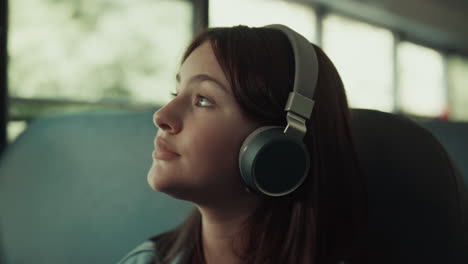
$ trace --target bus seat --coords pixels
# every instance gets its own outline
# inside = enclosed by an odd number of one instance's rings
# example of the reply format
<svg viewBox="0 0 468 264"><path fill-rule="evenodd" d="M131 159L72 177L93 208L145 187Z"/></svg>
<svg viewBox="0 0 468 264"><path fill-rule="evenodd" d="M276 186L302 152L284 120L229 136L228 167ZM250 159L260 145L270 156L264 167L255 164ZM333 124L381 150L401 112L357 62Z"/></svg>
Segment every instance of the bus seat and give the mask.
<svg viewBox="0 0 468 264"><path fill-rule="evenodd" d="M152 190L147 183L146 176L152 162L153 141L157 131L152 122L152 111L130 112L102 112L71 114L44 118L33 121L28 128L6 151L0 161L0 257L0 263L10 264L21 263L115 263L134 247L154 234L164 231L172 227L188 213L189 205Z"/></svg>
<svg viewBox="0 0 468 264"><path fill-rule="evenodd" d="M33 121L28 128L3 154L0 160L0 263L10 264L17 263L114 263L134 247L150 237L173 227L185 217L193 205L153 191L147 184L146 175L151 163L154 137L157 131L152 122L152 111L131 112L120 111L69 114L47 117ZM355 109L352 124L363 166L368 175L369 199L369 213L370 263L468 263L466 253L466 224L462 218L467 207L461 182L445 151L429 132L412 122L394 115L371 110Z"/></svg>
<svg viewBox="0 0 468 264"><path fill-rule="evenodd" d="M421 121L417 122L432 132L433 135L440 141L447 151L452 158L457 167L460 171L464 179L466 185L468 185L468 122L459 122L440 120L430 120L426 121Z"/></svg>
<svg viewBox="0 0 468 264"><path fill-rule="evenodd" d="M369 241L370 263L447 263L456 264L468 263L468 225L467 221L468 205L466 187L459 173L444 148L427 129L404 117L372 110L354 109L352 125L356 138L357 148L364 169L368 174L369 218Z"/></svg>

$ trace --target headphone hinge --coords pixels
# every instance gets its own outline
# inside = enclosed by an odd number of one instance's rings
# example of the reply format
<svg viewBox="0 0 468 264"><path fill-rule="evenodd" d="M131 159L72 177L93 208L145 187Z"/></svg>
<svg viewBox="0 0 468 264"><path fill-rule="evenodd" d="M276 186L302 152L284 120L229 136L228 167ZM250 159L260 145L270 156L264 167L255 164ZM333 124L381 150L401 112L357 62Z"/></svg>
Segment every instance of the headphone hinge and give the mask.
<svg viewBox="0 0 468 264"><path fill-rule="evenodd" d="M284 133L300 139L302 140L307 131L306 124L306 120L298 115L295 114L291 112L287 112L287 123L288 123L284 131Z"/></svg>
<svg viewBox="0 0 468 264"><path fill-rule="evenodd" d="M302 140L307 131L306 124L306 118L310 117L314 104L313 100L297 92L294 91L289 93L289 96L285 108L287 112L287 126L284 131L284 133L300 139Z"/></svg>

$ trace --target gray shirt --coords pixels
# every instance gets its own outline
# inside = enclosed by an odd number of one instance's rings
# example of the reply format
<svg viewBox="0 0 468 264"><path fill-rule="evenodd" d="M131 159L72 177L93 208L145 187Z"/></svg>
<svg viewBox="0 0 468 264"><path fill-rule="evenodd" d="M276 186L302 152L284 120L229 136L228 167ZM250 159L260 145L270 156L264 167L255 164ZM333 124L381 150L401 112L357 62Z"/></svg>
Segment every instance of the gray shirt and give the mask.
<svg viewBox="0 0 468 264"><path fill-rule="evenodd" d="M154 242L149 240L144 242L131 251L116 264L154 264L150 261L155 257L157 253L155 249ZM174 264L181 264L181 255L180 255L171 263Z"/></svg>

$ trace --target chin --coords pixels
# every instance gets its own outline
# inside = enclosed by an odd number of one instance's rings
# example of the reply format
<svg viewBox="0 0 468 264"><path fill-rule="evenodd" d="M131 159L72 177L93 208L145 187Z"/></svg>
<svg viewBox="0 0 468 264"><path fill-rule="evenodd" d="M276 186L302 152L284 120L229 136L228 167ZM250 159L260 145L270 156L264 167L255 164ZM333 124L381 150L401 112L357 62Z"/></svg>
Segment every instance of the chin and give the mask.
<svg viewBox="0 0 468 264"><path fill-rule="evenodd" d="M191 188L186 184L179 182L181 181L176 181L175 177L169 177L166 175L158 175L158 174L153 166L149 171L147 175L147 181L149 186L155 191L167 194L168 195L177 199L186 200L190 200L187 196L188 193L193 192L192 188Z"/></svg>
<svg viewBox="0 0 468 264"><path fill-rule="evenodd" d="M158 175L155 170L153 166L149 171L147 175L147 181L149 185L153 190L161 192L165 192L171 188L175 183L170 181L174 181L168 177L163 177L163 175Z"/></svg>
<svg viewBox="0 0 468 264"><path fill-rule="evenodd" d="M172 173L169 176L169 172L165 170L167 169L162 169L157 163L156 161L153 161L153 163L147 174L147 180L148 184L153 190L157 191L164 192L164 190L170 188L171 185L175 185L177 184L173 181L175 180Z"/></svg>
<svg viewBox="0 0 468 264"><path fill-rule="evenodd" d="M154 166L152 166L148 172L147 175L147 182L150 187L154 190L157 191L156 187L155 186L154 181L155 175Z"/></svg>

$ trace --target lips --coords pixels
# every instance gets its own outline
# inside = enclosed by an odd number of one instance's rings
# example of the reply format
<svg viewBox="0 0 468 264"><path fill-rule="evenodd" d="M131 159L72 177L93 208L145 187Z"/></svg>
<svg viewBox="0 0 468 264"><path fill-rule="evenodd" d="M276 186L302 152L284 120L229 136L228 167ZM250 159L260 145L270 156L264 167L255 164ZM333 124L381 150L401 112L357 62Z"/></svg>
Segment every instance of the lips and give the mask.
<svg viewBox="0 0 468 264"><path fill-rule="evenodd" d="M174 159L180 156L180 154L174 151L172 147L165 140L160 137L159 136L156 140L157 149L153 152L153 156L155 159L168 160Z"/></svg>

